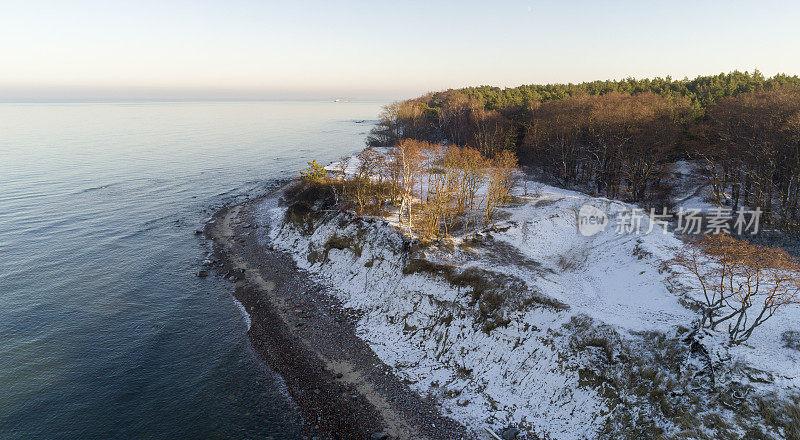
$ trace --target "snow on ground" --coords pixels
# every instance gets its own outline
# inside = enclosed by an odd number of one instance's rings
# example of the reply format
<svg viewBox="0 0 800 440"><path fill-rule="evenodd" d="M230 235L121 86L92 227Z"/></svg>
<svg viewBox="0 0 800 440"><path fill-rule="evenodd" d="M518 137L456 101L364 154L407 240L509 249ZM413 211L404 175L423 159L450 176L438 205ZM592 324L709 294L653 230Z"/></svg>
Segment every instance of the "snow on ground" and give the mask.
<svg viewBox="0 0 800 440"><path fill-rule="evenodd" d="M699 210L705 212L710 212L717 208L716 204L712 203L713 197L712 191L706 180L702 176L702 166L696 162L692 161L680 161L675 164L672 176L673 181L675 184L676 208L682 208L686 210Z"/></svg>
<svg viewBox="0 0 800 440"><path fill-rule="evenodd" d="M329 285L345 306L363 312L357 330L381 359L421 393L439 397L444 411L479 433L486 426L500 427L511 423L560 440L593 438L610 411L594 388L579 384L578 365L568 355L565 338L559 338L560 329L574 316L584 314L601 323L613 325L623 336L631 331L656 330L667 332L677 326L690 327L697 315L680 304L678 295L665 288L666 275L658 270L662 262L671 258L680 242L672 233L664 233L657 224L649 234L620 234L616 230L625 225L632 205L541 185L535 196L526 197L521 205L506 209L507 215L492 228L453 241L458 245L468 238L488 238L505 246L469 251L467 259L439 250L430 254L430 259L464 268L475 267L510 275L525 281L529 288L569 306L569 311L536 306L505 311L510 323L486 333L477 325L465 292L440 278L421 273L403 275L403 236L384 219L353 222L349 214L334 214L307 236L283 221L285 209L269 201L263 205L261 223L270 224L270 239L275 247L291 252L298 265ZM798 330L800 307L796 307L756 330L750 344L732 349L732 354L779 379L778 385L800 386L800 352L784 347L779 337L784 330ZM578 233L578 211L587 203L608 215L608 224L603 231L588 237ZM340 249L325 246L333 236L357 240L357 245ZM642 233L650 228L646 215L641 222Z"/></svg>
<svg viewBox="0 0 800 440"><path fill-rule="evenodd" d="M510 229L495 237L519 249L525 256L540 263L549 273L539 275L526 271L512 271L553 298L571 306L573 312L585 313L603 322L632 330L664 330L673 325L686 324L694 318L694 314L679 304L678 298L667 290L664 284L664 275L658 272L661 262L672 257L674 250L681 243L671 234L665 234L659 225L653 225L653 230L647 235L650 223L645 215L641 222L639 233L626 233L620 229L628 224L633 206L602 198L595 198L552 187L545 187L539 198L521 207L509 209L512 218L496 225L498 229L508 225ZM588 237L578 233L578 212L583 205L592 205L607 214L610 220L604 231Z"/></svg>
<svg viewBox="0 0 800 440"><path fill-rule="evenodd" d="M762 371L766 372L775 383L782 387L800 387L800 350L787 347L781 339L783 333L789 331L800 331L800 305L795 305L781 311L755 330L753 334L745 344L731 348L730 352L734 359Z"/></svg>
<svg viewBox="0 0 800 440"><path fill-rule="evenodd" d="M561 439L580 439L590 437L597 424L603 420L602 406L594 390L579 388L577 375L561 357L559 348L542 342L551 339L545 329L558 328L569 319L568 315L539 309L526 313L507 327L497 329L490 334L475 329L472 317L462 311L469 309L465 295L448 284L419 274L403 276L399 250L403 239L394 229L381 222L373 222L367 231L358 231L354 223L343 229L335 219L317 228L309 238L288 227L270 229L275 246L294 252L298 264L332 286L344 305L364 312L357 329L380 358L423 394L431 393L443 398L443 408L456 419L481 432L483 426L501 426L510 422L541 427ZM330 249L326 262L309 261L309 250L320 249L334 235L354 235L363 234L363 248L358 256L349 249ZM273 205L265 210L263 222L279 226L284 212Z"/></svg>

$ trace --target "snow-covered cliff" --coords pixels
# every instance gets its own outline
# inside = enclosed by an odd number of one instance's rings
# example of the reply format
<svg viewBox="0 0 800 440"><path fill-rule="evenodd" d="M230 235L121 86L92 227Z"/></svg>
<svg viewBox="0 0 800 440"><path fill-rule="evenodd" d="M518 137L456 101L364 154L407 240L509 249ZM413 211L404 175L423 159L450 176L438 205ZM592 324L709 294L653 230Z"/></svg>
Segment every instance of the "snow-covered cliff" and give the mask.
<svg viewBox="0 0 800 440"><path fill-rule="evenodd" d="M739 435L753 425L775 439L787 435L786 427L763 422L761 415L742 410L742 394L758 399L786 398L800 386L800 353L780 343L781 331L796 325L800 312L796 306L759 333L759 346L725 348L717 335L691 331L697 314L687 306L692 302L670 286L660 268L680 242L655 224L649 234L621 234L631 205L545 186L534 195L521 197L522 202L505 210L504 219L490 228L423 247L403 234L386 219L363 218L318 204L312 212L287 214L288 207L268 198L261 207L261 220L272 246L292 253L297 265L328 285L343 304L359 314L358 330L379 357L421 394L436 399L446 413L480 433L484 427L518 426L529 438L580 439L607 438L652 438L656 433L668 438L713 438L723 431ZM606 214L609 222L603 231L589 237L578 233L579 211L588 204ZM715 384L709 384L708 368L715 368ZM640 225L643 231L651 229L647 216ZM732 401L719 396L729 391Z"/></svg>

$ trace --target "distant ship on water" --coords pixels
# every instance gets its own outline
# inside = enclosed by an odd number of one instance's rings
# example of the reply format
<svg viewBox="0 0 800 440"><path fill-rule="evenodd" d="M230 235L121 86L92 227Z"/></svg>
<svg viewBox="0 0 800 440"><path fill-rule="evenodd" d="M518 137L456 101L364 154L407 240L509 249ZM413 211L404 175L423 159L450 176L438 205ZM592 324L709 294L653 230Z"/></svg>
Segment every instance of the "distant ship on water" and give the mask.
<svg viewBox="0 0 800 440"><path fill-rule="evenodd" d="M339 99L335 99L334 102L352 102L348 100Z"/></svg>

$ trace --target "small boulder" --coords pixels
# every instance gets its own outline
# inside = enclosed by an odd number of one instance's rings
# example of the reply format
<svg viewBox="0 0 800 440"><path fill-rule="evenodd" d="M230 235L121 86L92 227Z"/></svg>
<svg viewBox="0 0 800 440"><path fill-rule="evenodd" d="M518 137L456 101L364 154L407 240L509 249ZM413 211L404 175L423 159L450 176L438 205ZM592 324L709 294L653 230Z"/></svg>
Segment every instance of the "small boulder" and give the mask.
<svg viewBox="0 0 800 440"><path fill-rule="evenodd" d="M520 430L514 426L510 425L508 427L504 429L501 433L501 438L504 440L513 440L517 438L520 432Z"/></svg>
<svg viewBox="0 0 800 440"><path fill-rule="evenodd" d="M389 438L389 436L387 433L383 432L379 432L371 435L370 439L373 440L385 440Z"/></svg>
<svg viewBox="0 0 800 440"><path fill-rule="evenodd" d="M209 273L205 270L203 269L196 271L196 276L199 277L206 277L208 274Z"/></svg>

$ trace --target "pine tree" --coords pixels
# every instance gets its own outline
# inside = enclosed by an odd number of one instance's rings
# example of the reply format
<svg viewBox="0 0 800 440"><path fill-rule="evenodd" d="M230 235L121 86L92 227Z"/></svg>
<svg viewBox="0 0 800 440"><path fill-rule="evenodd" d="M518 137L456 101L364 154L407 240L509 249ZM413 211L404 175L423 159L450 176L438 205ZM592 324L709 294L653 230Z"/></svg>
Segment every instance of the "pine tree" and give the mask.
<svg viewBox="0 0 800 440"><path fill-rule="evenodd" d="M304 170L301 170L300 173L304 181L311 183L322 183L327 176L327 172L323 166L319 164L316 160L313 160L306 163L310 166Z"/></svg>

